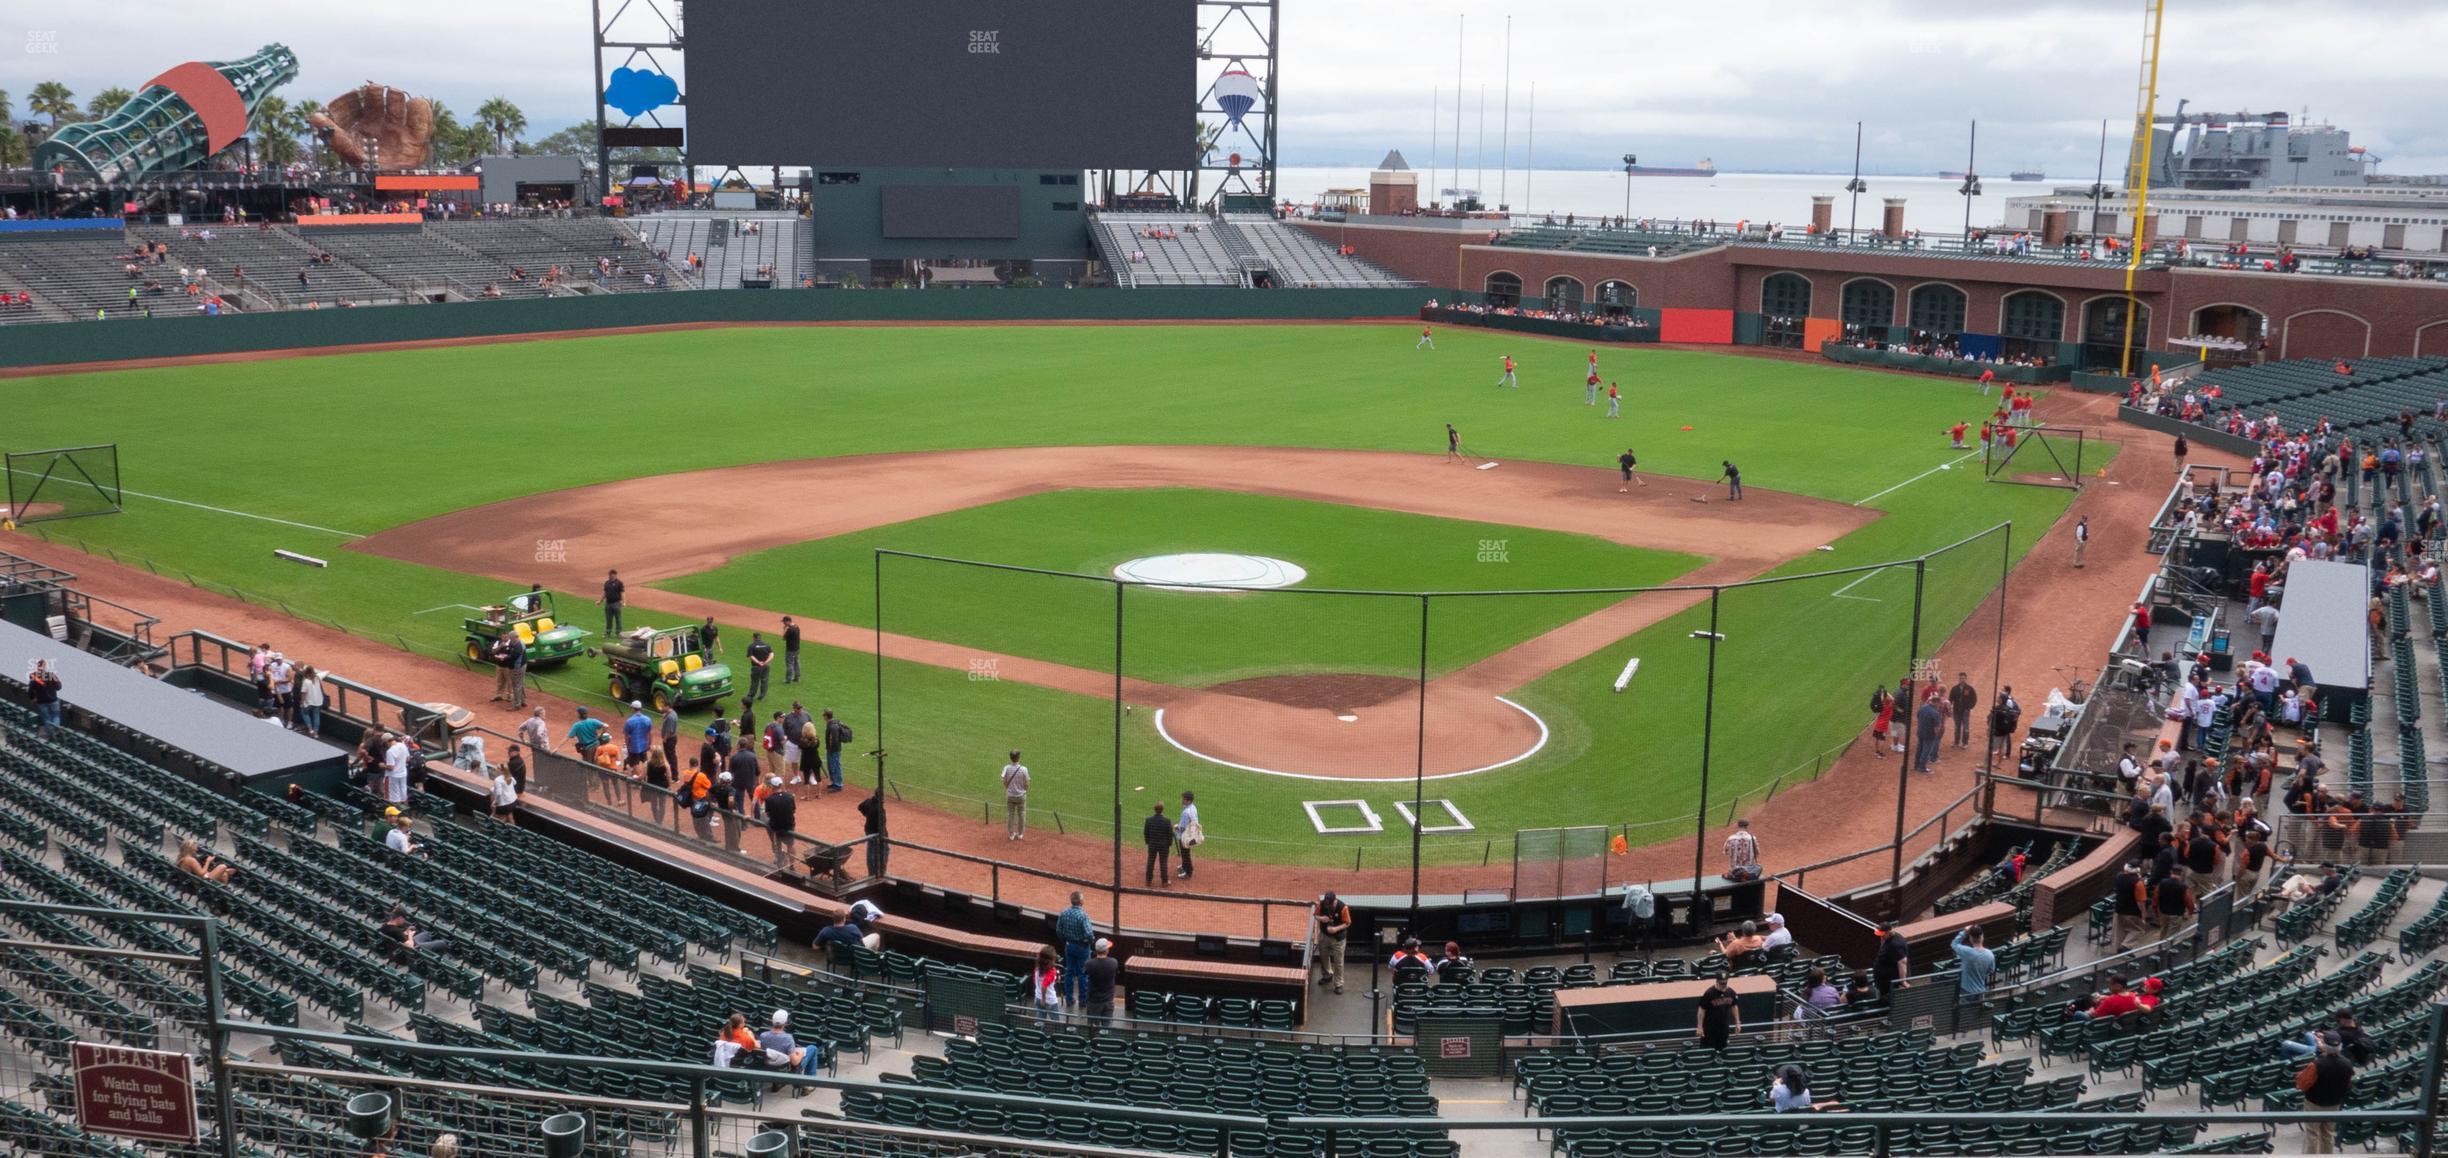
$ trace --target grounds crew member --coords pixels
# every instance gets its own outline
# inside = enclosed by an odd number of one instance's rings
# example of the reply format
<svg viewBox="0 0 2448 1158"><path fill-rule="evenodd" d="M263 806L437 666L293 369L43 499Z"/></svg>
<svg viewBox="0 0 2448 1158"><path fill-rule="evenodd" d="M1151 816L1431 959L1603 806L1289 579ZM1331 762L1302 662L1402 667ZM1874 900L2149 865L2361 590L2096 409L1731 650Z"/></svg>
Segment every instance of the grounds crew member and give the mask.
<svg viewBox="0 0 2448 1158"><path fill-rule="evenodd" d="M1313 922L1317 938L1315 958L1321 972L1316 982L1320 985L1332 984L1334 993L1342 993L1347 940L1352 921L1350 909L1330 890L1323 894L1313 909Z"/></svg>

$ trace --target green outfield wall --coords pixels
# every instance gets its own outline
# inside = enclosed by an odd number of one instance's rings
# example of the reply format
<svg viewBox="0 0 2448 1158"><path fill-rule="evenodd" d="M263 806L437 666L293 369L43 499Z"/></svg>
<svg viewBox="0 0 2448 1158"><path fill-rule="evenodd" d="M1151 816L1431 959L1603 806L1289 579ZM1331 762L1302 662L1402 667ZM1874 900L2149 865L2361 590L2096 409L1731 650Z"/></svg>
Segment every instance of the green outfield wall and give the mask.
<svg viewBox="0 0 2448 1158"><path fill-rule="evenodd" d="M1375 289L1254 290L1226 287L1170 287L1149 289L713 290L394 306L12 326L0 331L0 367L33 367L120 360L308 349L340 346L703 323L1303 320L1417 317L1422 304L1444 292L1429 288Z"/></svg>

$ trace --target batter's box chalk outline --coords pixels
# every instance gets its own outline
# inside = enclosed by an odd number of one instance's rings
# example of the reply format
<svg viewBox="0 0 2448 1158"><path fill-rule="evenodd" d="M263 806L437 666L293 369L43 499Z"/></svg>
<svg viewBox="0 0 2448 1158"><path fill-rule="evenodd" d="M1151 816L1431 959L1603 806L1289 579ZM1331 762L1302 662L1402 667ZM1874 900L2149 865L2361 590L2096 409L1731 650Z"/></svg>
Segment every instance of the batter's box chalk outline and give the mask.
<svg viewBox="0 0 2448 1158"><path fill-rule="evenodd" d="M1342 799L1338 800L1303 800L1302 806L1318 835L1365 835L1382 833L1383 829L1381 818L1364 799ZM1330 826L1321 814L1321 809L1357 809L1365 822L1364 826Z"/></svg>
<svg viewBox="0 0 2448 1158"><path fill-rule="evenodd" d="M1424 834L1443 834L1475 831L1475 827L1453 802L1444 798L1430 798L1422 801L1422 808L1440 810L1448 817L1448 823L1422 825L1408 802L1397 801L1392 805L1405 822Z"/></svg>

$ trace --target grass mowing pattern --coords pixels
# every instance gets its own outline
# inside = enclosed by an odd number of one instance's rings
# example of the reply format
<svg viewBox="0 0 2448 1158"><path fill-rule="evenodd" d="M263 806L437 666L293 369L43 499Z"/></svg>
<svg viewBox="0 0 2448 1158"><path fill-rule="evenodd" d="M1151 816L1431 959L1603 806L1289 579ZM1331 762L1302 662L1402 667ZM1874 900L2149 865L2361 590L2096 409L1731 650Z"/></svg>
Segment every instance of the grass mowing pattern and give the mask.
<svg viewBox="0 0 2448 1158"><path fill-rule="evenodd" d="M342 551L340 537L162 503L146 493L360 533L521 494L648 474L821 455L1019 445L1178 443L1442 451L1442 423L1452 420L1480 454L1607 467L1628 443L1649 471L1710 477L1731 457L1752 485L1855 502L1956 459L1940 432L1986 409L1972 385L1824 365L1642 348L1602 350L1603 372L1625 385L1626 417L1609 422L1581 404L1584 346L1448 328L1437 351L1413 351L1409 324L1339 326L734 329L406 351L0 381L11 447L120 442L127 513L49 526L47 533L440 657L458 653L458 611L424 609L499 599L497 582ZM1437 785L1487 834L1560 823L1639 823L1688 814L1697 799L1701 611L1688 612L1533 684L1518 697L1557 729L1547 753L1512 769ZM1890 572L1834 599L1835 581L1739 597L1721 657L1711 801L1756 791L1860 729L1870 679L1899 675L1908 642L1893 612L1910 581ZM911 797L965 810L992 796L1002 748L1020 743L1032 752L1034 813L1092 827L1111 824L1111 712L1104 702L892 662L894 775ZM1214 856L1350 865L1407 863L1407 835L1327 841L1310 835L1297 800L1332 795L1202 764L1171 751L1143 723L1125 730L1123 823L1133 825L1151 794L1198 790ZM2065 509L2067 492L1985 484L1967 463L1874 499L1886 516L1790 569L1800 571L1914 555L2012 520L2015 555ZM873 740L871 657L811 648L804 698L839 710ZM1924 651L1987 589L1968 575L1936 584ZM552 686L582 699L599 693L601 670L582 662ZM333 559L330 571L305 571L271 558L282 546ZM1434 838L1434 856L1478 861L1480 839ZM1627 655L1645 657L1634 691L1617 697L1607 688ZM1492 387L1504 354L1520 359L1522 390ZM1392 789L1366 793L1389 816Z"/></svg>

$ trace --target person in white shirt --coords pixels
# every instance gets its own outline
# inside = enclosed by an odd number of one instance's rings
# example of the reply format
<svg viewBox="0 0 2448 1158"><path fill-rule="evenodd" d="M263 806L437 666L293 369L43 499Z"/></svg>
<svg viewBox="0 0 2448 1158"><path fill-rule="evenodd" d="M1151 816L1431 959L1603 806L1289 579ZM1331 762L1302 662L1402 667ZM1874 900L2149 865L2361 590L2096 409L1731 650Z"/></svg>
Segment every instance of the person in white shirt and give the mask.
<svg viewBox="0 0 2448 1158"><path fill-rule="evenodd" d="M1182 879L1190 879L1193 871L1192 847L1205 840L1193 792L1183 791L1175 823L1176 844L1180 857L1180 864L1177 875Z"/></svg>
<svg viewBox="0 0 2448 1158"><path fill-rule="evenodd" d="M408 767L410 750L405 738L394 736L384 754L384 794L386 802L392 805L403 805L408 801L409 783Z"/></svg>
<svg viewBox="0 0 2448 1158"><path fill-rule="evenodd" d="M1769 930L1764 939L1762 947L1763 952L1773 953L1781 947L1790 946L1794 943L1794 938L1786 926L1785 920L1780 914L1772 913L1767 915L1766 920Z"/></svg>
<svg viewBox="0 0 2448 1158"><path fill-rule="evenodd" d="M1007 839L1014 841L1023 839L1026 820L1026 799L1030 776L1029 770L1020 762L1021 752L1015 749L1010 751L1010 761L1001 769L1000 777L1006 798Z"/></svg>
<svg viewBox="0 0 2448 1158"><path fill-rule="evenodd" d="M416 855L422 852L421 847L414 841L411 830L412 819L404 815L391 817L392 828L385 836L385 845L393 851L405 855Z"/></svg>
<svg viewBox="0 0 2448 1158"><path fill-rule="evenodd" d="M528 747L531 764L541 767L541 757L550 750L551 738L543 707L536 707L527 720L522 721L517 732L518 739Z"/></svg>
<svg viewBox="0 0 2448 1158"><path fill-rule="evenodd" d="M2118 762L2117 771L2125 793L2131 795L2139 781L2143 770L2142 765L2136 754L2136 746L2132 743L2127 743Z"/></svg>
<svg viewBox="0 0 2448 1158"><path fill-rule="evenodd" d="M2247 614L2261 631L2261 650L2269 651L2280 617L2280 611L2272 604L2265 602Z"/></svg>
<svg viewBox="0 0 2448 1158"><path fill-rule="evenodd" d="M518 798L516 787L511 778L507 766L503 765L493 768L491 786L491 814L494 819L515 825L514 807Z"/></svg>

